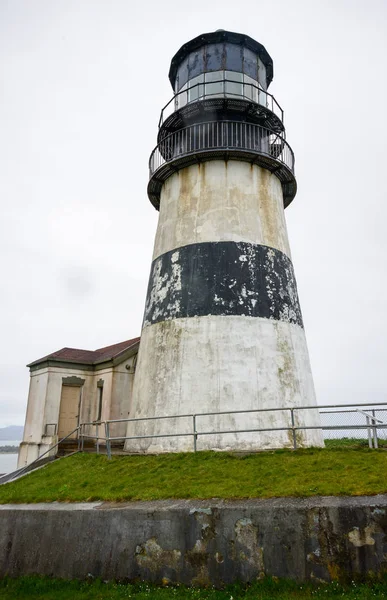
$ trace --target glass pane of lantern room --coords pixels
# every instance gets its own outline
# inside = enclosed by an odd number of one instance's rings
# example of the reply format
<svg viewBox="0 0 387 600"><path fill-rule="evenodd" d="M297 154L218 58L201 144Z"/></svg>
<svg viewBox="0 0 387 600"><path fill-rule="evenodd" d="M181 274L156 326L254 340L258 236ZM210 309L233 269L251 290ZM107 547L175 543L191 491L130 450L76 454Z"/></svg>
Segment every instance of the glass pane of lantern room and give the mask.
<svg viewBox="0 0 387 600"><path fill-rule="evenodd" d="M185 84L181 89L179 94L176 96L176 100L175 104L177 108L180 108L186 105L188 100L187 95L188 94L187 89L187 84Z"/></svg>
<svg viewBox="0 0 387 600"><path fill-rule="evenodd" d="M204 80L204 76L205 75L201 74L188 82L188 102L191 102L197 100L203 96L204 88L203 84Z"/></svg>
<svg viewBox="0 0 387 600"><path fill-rule="evenodd" d="M225 92L227 96L232 96L239 97L243 96L243 74L238 72L230 71L225 71Z"/></svg>
<svg viewBox="0 0 387 600"><path fill-rule="evenodd" d="M268 106L268 99L267 94L261 87L261 85L259 85L258 98L258 103L264 106Z"/></svg>
<svg viewBox="0 0 387 600"><path fill-rule="evenodd" d="M255 102L260 103L259 99L258 90L258 82L252 78L247 75L244 75L244 96Z"/></svg>
<svg viewBox="0 0 387 600"><path fill-rule="evenodd" d="M205 95L218 96L223 96L224 92L224 71L218 71L214 72L207 72L205 75Z"/></svg>

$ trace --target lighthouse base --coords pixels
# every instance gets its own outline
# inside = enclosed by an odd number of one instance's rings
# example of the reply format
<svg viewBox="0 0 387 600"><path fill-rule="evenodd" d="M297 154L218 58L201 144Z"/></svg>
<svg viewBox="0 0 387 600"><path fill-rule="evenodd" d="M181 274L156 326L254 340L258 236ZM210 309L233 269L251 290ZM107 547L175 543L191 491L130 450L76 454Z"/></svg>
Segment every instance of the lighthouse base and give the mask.
<svg viewBox="0 0 387 600"><path fill-rule="evenodd" d="M324 445L315 396L304 331L302 327L286 322L254 317L209 315L205 317L180 318L154 324L143 329L134 386L133 401L130 417L136 419L154 417L158 419L132 422L128 423L127 436L135 438L126 440L125 449L130 452L153 453L191 451L195 448L193 414L197 431L196 450L256 451L266 449L320 446ZM220 414L228 411L243 411L236 414ZM291 429L292 424L296 427L310 427L311 429ZM137 436L158 436L140 439ZM216 413L203 416L199 413Z"/></svg>

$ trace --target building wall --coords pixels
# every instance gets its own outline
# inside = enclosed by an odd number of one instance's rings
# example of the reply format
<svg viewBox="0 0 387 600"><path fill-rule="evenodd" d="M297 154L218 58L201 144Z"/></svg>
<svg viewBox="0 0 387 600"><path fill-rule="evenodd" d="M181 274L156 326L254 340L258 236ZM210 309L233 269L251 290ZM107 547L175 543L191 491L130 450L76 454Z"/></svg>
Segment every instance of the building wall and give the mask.
<svg viewBox="0 0 387 600"><path fill-rule="evenodd" d="M76 377L84 380L81 390L81 401L79 419L81 423L89 423L95 421L98 416L98 382L103 382L103 388L101 420L126 418L128 416L133 382L135 355L118 365L95 371L52 366L36 370L31 372L29 394L23 440L19 449L18 467L23 467L42 455L52 445L58 442L57 434L63 378ZM125 435L126 425L113 426L111 435ZM96 426L88 425L84 430L87 435L96 435ZM99 427L99 434L104 437L104 430Z"/></svg>
<svg viewBox="0 0 387 600"><path fill-rule="evenodd" d="M30 380L30 384L28 401L24 431L23 437L23 441L28 441L34 443L39 443L41 436L41 432L43 428L44 414L48 383L48 369L43 369L33 373Z"/></svg>
<svg viewBox="0 0 387 600"><path fill-rule="evenodd" d="M113 373L111 402L110 406L109 419L129 419L132 396L134 377L135 365L137 354L115 367ZM127 423L117 423L110 426L110 436L125 436Z"/></svg>
<svg viewBox="0 0 387 600"><path fill-rule="evenodd" d="M23 439L19 450L18 467L23 467L42 455L50 446L58 441L56 433L59 417L60 403L63 377L75 376L85 380L82 390L81 415L83 410L83 406L92 400L93 373L89 371L75 370L49 366L31 372L27 411ZM56 429L51 425L56 424ZM51 426L46 428L46 424Z"/></svg>
<svg viewBox="0 0 387 600"><path fill-rule="evenodd" d="M133 418L235 410L244 410L315 405L315 393L292 265L284 214L282 189L278 178L259 166L237 161L211 161L183 169L171 176L162 187L159 219L133 394ZM200 437L198 448L250 450L293 445L289 431L275 432L211 435ZM263 414L200 418L197 425L204 431L290 426L290 412L274 411ZM146 439L127 443L126 450L151 452L192 450L192 437ZM192 419L182 418L136 424L137 434L158 435L175 431L182 433L192 431ZM306 445L319 445L323 443L321 431L298 432L298 443ZM319 425L317 410L297 414L300 424ZM128 424L128 435L134 435L134 424Z"/></svg>

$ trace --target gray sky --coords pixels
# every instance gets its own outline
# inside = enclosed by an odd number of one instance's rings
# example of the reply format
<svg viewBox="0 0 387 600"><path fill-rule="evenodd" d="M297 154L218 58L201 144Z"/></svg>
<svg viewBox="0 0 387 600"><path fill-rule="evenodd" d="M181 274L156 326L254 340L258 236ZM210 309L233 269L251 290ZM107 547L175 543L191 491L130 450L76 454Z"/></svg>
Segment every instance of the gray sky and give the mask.
<svg viewBox="0 0 387 600"><path fill-rule="evenodd" d="M171 58L183 43L199 34L221 28L246 33L264 44L274 61L274 80L270 89L284 109L288 140L295 153L299 192L286 212L288 229L319 403L386 401L387 343L386 308L386 156L387 123L386 119L387 3L383 0L244 0L243 4L229 0L183 2L175 0L138 2L123 0L0 0L0 246L1 266L0 425L23 424L30 377L24 364L65 346L93 349L139 335L158 213L147 200L148 158L156 142L159 110L173 96L167 76Z"/></svg>

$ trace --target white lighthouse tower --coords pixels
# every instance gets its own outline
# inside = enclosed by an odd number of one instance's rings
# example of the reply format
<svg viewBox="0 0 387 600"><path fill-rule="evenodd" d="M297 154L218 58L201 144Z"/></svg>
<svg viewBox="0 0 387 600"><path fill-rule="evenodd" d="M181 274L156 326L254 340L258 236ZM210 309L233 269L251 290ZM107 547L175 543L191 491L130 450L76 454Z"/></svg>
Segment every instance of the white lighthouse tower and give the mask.
<svg viewBox="0 0 387 600"><path fill-rule="evenodd" d="M323 445L309 359L285 222L284 211L296 194L293 151L287 142L281 106L267 90L273 76L273 61L262 45L246 35L220 30L201 35L185 44L172 59L169 76L175 95L161 113L157 145L150 158L149 199L160 212L152 263L130 416L135 419L204 413L219 413L196 418L196 427L208 434L198 437L198 449L252 450L293 446L295 434L283 428L291 426L289 411L277 409L308 407L313 408L293 411L293 424L311 428L297 431L298 445ZM191 417L186 417L129 423L127 436L146 435L158 437L126 441L126 450L152 452L192 450L192 437L170 435L192 431Z"/></svg>

